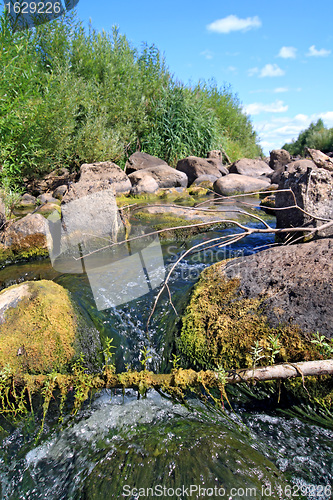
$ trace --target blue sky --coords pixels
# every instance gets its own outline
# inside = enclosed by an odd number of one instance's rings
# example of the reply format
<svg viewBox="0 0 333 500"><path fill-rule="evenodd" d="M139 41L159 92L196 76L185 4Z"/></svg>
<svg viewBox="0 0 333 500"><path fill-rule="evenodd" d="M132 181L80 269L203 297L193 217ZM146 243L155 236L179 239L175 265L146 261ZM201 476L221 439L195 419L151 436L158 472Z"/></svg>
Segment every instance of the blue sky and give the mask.
<svg viewBox="0 0 333 500"><path fill-rule="evenodd" d="M321 117L327 127L333 127L333 101L332 94L333 70L333 0L320 0L314 2L307 0L244 0L229 2L214 0L199 1L195 0L142 1L78 0L77 11L80 18L87 26L90 18L95 29L109 31L115 24L136 48L142 43L155 44L165 56L167 65L176 78L186 83L195 83L200 79L208 80L214 78L219 85L230 84L233 92L237 93L245 112L249 114L260 139L265 154L293 139L312 122Z"/></svg>
<svg viewBox="0 0 333 500"><path fill-rule="evenodd" d="M137 47L143 42L154 44L164 53L168 67L174 75L185 83L214 78L219 85L230 84L244 106L244 110L249 114L258 133L265 153L284 144L294 138L313 121L322 117L326 126L333 127L333 99L332 95L333 73L333 0L320 0L314 2L307 0L250 0L227 2L212 0L171 0L158 2L149 0L118 2L107 0L80 0L77 9L80 18L87 24L90 17L95 28L109 30L114 25L118 25L121 32Z"/></svg>

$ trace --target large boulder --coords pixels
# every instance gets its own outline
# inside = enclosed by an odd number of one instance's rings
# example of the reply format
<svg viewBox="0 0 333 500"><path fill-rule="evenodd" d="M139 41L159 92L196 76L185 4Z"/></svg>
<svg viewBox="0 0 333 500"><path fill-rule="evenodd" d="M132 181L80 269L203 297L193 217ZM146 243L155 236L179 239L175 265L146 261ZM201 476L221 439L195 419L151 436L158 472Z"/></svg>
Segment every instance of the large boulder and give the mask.
<svg viewBox="0 0 333 500"><path fill-rule="evenodd" d="M220 171L221 175L228 175L229 173L229 171L227 167L223 165L221 161L215 158L208 158L207 161L209 164L216 168Z"/></svg>
<svg viewBox="0 0 333 500"><path fill-rule="evenodd" d="M270 155L269 164L270 168L274 171L271 177L271 182L275 184L275 183L279 184L280 180L281 173L285 170L286 165L290 163L292 160L289 152L283 149L280 149L271 151Z"/></svg>
<svg viewBox="0 0 333 500"><path fill-rule="evenodd" d="M80 169L80 178L78 182L71 184L68 191L62 199L62 204L65 204L79 198L104 190L111 189L114 195L119 194L128 194L131 188L131 184L127 176L119 166L112 162L99 162L91 164L83 164Z"/></svg>
<svg viewBox="0 0 333 500"><path fill-rule="evenodd" d="M222 175L219 169L214 163L213 159L208 159L192 156L186 158L178 161L176 169L181 172L183 172L187 175L188 179L188 185L191 185L195 180L197 178L202 175L213 175L217 178L221 177Z"/></svg>
<svg viewBox="0 0 333 500"><path fill-rule="evenodd" d="M159 188L187 187L188 180L185 174L167 165L158 165L160 166L151 167L131 173L128 177L133 187L131 193L136 194L144 191L144 185L146 185L149 190L148 192L154 192L155 183L153 182L154 180Z"/></svg>
<svg viewBox="0 0 333 500"><path fill-rule="evenodd" d="M275 205L279 210L276 211L277 221L277 228L309 227L314 228L323 224L326 220L333 219L333 173L323 168L317 167L313 161L304 159L305 160L298 160L289 164L281 175L279 189L291 189L294 194L286 191L276 193L276 201ZM332 226L319 233L320 236L333 235L333 228ZM286 208L295 206L295 199L297 204L302 210L295 208ZM321 220L314 219L313 216L321 218ZM300 233L295 233L295 236L301 236Z"/></svg>
<svg viewBox="0 0 333 500"><path fill-rule="evenodd" d="M11 222L1 234L0 237L0 260L30 258L28 257L47 255L48 252L46 236L48 228L47 220L40 214L34 213L26 216L19 220Z"/></svg>
<svg viewBox="0 0 333 500"><path fill-rule="evenodd" d="M139 170L162 165L168 165L165 161L158 158L147 153L140 152L136 152L130 156L127 161L125 167L125 172L128 174L135 172Z"/></svg>
<svg viewBox="0 0 333 500"><path fill-rule="evenodd" d="M9 367L13 375L19 375L24 373L39 374L49 373L53 371L60 372L68 371L70 363L82 353L84 354L84 363L89 370L95 371L102 367L101 346L98 332L93 325L87 323L87 318L83 316L78 307L72 300L69 292L59 285L50 281L43 280L39 281L26 282L12 286L0 292L0 368Z"/></svg>
<svg viewBox="0 0 333 500"><path fill-rule="evenodd" d="M269 180L265 179L260 179L244 175L234 174L230 174L216 180L214 184L214 188L215 192L223 196L231 196L231 195L255 192L268 189L271 185Z"/></svg>
<svg viewBox="0 0 333 500"><path fill-rule="evenodd" d="M235 174L243 175L256 178L269 177L273 174L273 170L269 167L265 161L258 159L251 159L243 158L233 163L229 168L229 172Z"/></svg>
<svg viewBox="0 0 333 500"><path fill-rule="evenodd" d="M331 278L333 271L333 263L332 259L333 239L326 239L297 245L275 247L252 255L218 263L205 270L192 293L191 299L184 315L178 345L180 351L193 366L202 367L221 364L227 369L253 367L253 349L256 344L262 350L260 364L267 365L272 363L272 339L278 339L279 347L274 357L276 363L304 361L323 357L311 341L316 333L332 338L333 310L333 284Z"/></svg>

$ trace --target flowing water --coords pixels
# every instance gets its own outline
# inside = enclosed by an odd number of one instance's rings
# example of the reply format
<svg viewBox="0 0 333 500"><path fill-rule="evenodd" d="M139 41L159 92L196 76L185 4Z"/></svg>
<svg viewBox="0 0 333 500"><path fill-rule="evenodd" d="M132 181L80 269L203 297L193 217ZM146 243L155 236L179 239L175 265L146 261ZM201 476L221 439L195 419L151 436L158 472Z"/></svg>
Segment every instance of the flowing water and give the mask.
<svg viewBox="0 0 333 500"><path fill-rule="evenodd" d="M300 498L327 500L333 498L331 490L333 475L332 445L333 433L332 420L327 419L326 425L315 425L316 418L306 407L301 419L296 409L278 413L272 408L247 404L251 398L235 389L233 398L235 411L227 413L218 410L208 403L204 405L198 398L190 398L185 406L151 390L146 398L138 400L135 392L130 390L125 393L103 390L74 417L66 416L62 424L58 423L51 411L47 418L45 430L39 443L35 443L35 426L32 418L13 426L7 422L2 423L0 460L1 494L4 499L47 499L170 498L222 498L226 499L265 498L277 499ZM158 305L147 335L146 322L156 290L128 303L97 312L92 292L86 275L62 274L54 270L47 259L36 262L9 266L0 271L0 288L25 280L38 279L52 279L70 290L79 304L103 334L113 339L117 347L116 362L119 371L129 365L136 369L140 367L140 353L146 347L151 350L150 368L162 371L170 369L171 332L177 318L165 296ZM203 255L196 254L188 257L179 265L170 282L170 288L175 306L181 312L185 305L191 289L203 268L223 258L252 253L254 248L273 242L272 238L256 235L220 252L212 251ZM165 265L170 265L184 248L183 242L171 242L163 245ZM228 229L194 237L185 246L222 234Z"/></svg>

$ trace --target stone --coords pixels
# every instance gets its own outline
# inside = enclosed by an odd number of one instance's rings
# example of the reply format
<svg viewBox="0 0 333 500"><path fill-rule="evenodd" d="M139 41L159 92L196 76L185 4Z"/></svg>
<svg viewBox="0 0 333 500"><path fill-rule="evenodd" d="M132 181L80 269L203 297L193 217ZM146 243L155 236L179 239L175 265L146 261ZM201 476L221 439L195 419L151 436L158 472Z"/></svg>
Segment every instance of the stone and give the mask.
<svg viewBox="0 0 333 500"><path fill-rule="evenodd" d="M280 180L281 174L285 169L286 165L290 163L292 159L288 151L281 149L276 150L272 150L270 154L269 165L274 171L271 177L271 182L274 183L279 184Z"/></svg>
<svg viewBox="0 0 333 500"><path fill-rule="evenodd" d="M314 228L324 224L323 220L315 220L311 215L325 219L333 219L333 173L323 168L318 168L313 161L304 159L302 160L297 160L289 164L283 173L282 171L279 189L290 189L293 191L297 205L310 215L309 215L296 208L286 208L295 205L295 201L292 193L286 192L276 192L276 208L281 209L276 211L277 223L277 228L308 227ZM332 226L317 234L319 236L327 236L333 234L333 228ZM294 232L294 237L299 237L303 234Z"/></svg>
<svg viewBox="0 0 333 500"><path fill-rule="evenodd" d="M33 207L37 205L37 198L27 193L25 193L20 199L18 205L18 206L23 207Z"/></svg>
<svg viewBox="0 0 333 500"><path fill-rule="evenodd" d="M217 159L213 158L208 158L207 161L208 163L216 168L220 171L221 175L227 175L229 174L229 170Z"/></svg>
<svg viewBox="0 0 333 500"><path fill-rule="evenodd" d="M52 203L57 203L60 201L53 197L54 196L50 193L45 193L40 195L39 195L37 199L38 199L41 204Z"/></svg>
<svg viewBox="0 0 333 500"><path fill-rule="evenodd" d="M270 186L270 181L266 179L259 179L254 177L250 177L245 175L234 174L230 174L216 180L214 184L214 191L219 194L225 196L229 196L239 194L255 192L263 190L267 190Z"/></svg>
<svg viewBox="0 0 333 500"><path fill-rule="evenodd" d="M68 186L66 185L59 185L53 192L53 197L57 199L62 200L63 197L66 193L68 189Z"/></svg>
<svg viewBox="0 0 333 500"><path fill-rule="evenodd" d="M42 280L40 281L29 281L12 286L0 292L0 367L9 366L13 374L17 376L25 373L36 374L45 374L53 371L62 373L70 371L70 363L84 353L84 366L90 371L96 371L102 368L101 344L98 332L83 314L72 300L70 292L52 281Z"/></svg>
<svg viewBox="0 0 333 500"><path fill-rule="evenodd" d="M229 169L229 173L243 175L256 178L269 177L273 174L273 170L266 164L266 162L260 159L250 159L244 158L237 161L232 164Z"/></svg>
<svg viewBox="0 0 333 500"><path fill-rule="evenodd" d="M169 165L165 161L158 158L149 154L140 152L136 152L130 156L126 163L125 168L125 173L130 174L139 170L162 165Z"/></svg>
<svg viewBox="0 0 333 500"><path fill-rule="evenodd" d="M321 150L309 149L311 148L306 148L306 152L311 158L318 168L323 168L329 171L333 172L333 159L320 151Z"/></svg>
<svg viewBox="0 0 333 500"><path fill-rule="evenodd" d="M119 166L112 162L97 162L99 163L87 164L83 164L80 169L80 177L79 181L70 185L68 191L64 196L62 200L62 204L68 203L76 199L101 191L111 189L114 195L121 194L128 194L131 189L131 183L128 177Z"/></svg>
<svg viewBox="0 0 333 500"><path fill-rule="evenodd" d="M35 213L33 214L29 214L19 220L12 222L0 236L0 242L3 249L9 249L15 253L27 250L31 248L40 249L47 249L46 235L48 224L46 219L42 215Z"/></svg>
<svg viewBox="0 0 333 500"><path fill-rule="evenodd" d="M218 178L222 176L220 170L214 165L210 163L208 159L190 156L186 158L178 161L176 169L181 172L185 173L188 178L188 186L190 186L194 181L197 178L201 175L213 175Z"/></svg>
<svg viewBox="0 0 333 500"><path fill-rule="evenodd" d="M192 184L192 186L202 186L204 187L213 189L214 182L217 180L217 177L213 175L212 175L204 174L206 175L201 175L197 178L195 180Z"/></svg>
<svg viewBox="0 0 333 500"><path fill-rule="evenodd" d="M158 165L160 166L151 167L131 173L128 177L133 187L131 191L133 195L144 191L143 185L145 184L149 190L145 192L154 192L155 186L157 183L158 188L187 187L188 180L185 174L167 165Z"/></svg>
<svg viewBox="0 0 333 500"><path fill-rule="evenodd" d="M250 298L259 297L262 301L262 306L271 325L276 326L282 323L297 325L305 332L314 333L318 331L329 338L333 338L332 326L333 322L333 283L331 278L333 274L333 239L329 238L300 244L288 245L271 248L243 258L235 260L226 265L225 273L228 278L240 278L240 292L244 298Z"/></svg>
<svg viewBox="0 0 333 500"><path fill-rule="evenodd" d="M76 180L77 176L76 171L71 173L68 169L63 167L52 172L48 174L41 179L25 179L25 185L28 192L36 196L43 193L48 192L53 192L58 186L63 185L68 185Z"/></svg>

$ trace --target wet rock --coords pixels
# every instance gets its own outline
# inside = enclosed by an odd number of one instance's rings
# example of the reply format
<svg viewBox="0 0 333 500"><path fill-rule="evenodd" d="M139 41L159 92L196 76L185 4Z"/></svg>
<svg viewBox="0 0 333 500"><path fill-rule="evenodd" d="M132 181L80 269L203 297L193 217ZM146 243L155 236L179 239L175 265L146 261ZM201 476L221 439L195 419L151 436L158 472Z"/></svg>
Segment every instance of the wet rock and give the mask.
<svg viewBox="0 0 333 500"><path fill-rule="evenodd" d="M273 174L273 170L267 165L265 161L258 159L249 159L245 158L235 162L230 166L229 171L230 173L235 174L243 175L256 178L269 177Z"/></svg>
<svg viewBox="0 0 333 500"><path fill-rule="evenodd" d="M244 175L234 174L230 174L216 180L214 184L214 188L215 192L221 195L226 196L260 191L261 190L265 190L270 187L270 181L266 179L260 179Z"/></svg>
<svg viewBox="0 0 333 500"><path fill-rule="evenodd" d="M139 170L162 165L168 165L165 161L158 158L149 154L140 152L136 152L130 156L126 163L125 168L125 173L130 174Z"/></svg>
<svg viewBox="0 0 333 500"><path fill-rule="evenodd" d="M291 189L294 193L297 205L310 215L308 215L296 208L288 208L295 205L295 201L293 195L288 192L276 192L276 208L287 208L288 209L280 210L276 211L277 221L277 228L308 227L317 227L323 224L323 220L316 220L311 215L329 220L333 218L333 173L323 168L318 168L313 161L304 159L295 161L289 164L286 169L281 175L279 189ZM325 230L320 232L319 236L333 235L333 226ZM295 238L302 235L295 233Z"/></svg>
<svg viewBox="0 0 333 500"><path fill-rule="evenodd" d="M83 317L78 307L72 300L69 292L59 285L51 281L41 280L43 281L25 282L8 288L0 292L0 367L9 366L14 375L29 373L35 374L55 372L68 372L70 363L82 353L84 354L84 364L90 371L95 371L102 367L101 346L98 332L92 325L87 323L87 318Z"/></svg>
<svg viewBox="0 0 333 500"><path fill-rule="evenodd" d="M190 186L199 176L204 175L212 175L218 178L222 176L220 170L213 164L209 163L210 160L193 156L188 157L179 161L178 161L176 169L181 172L183 172L187 175L188 179L188 185Z"/></svg>
<svg viewBox="0 0 333 500"><path fill-rule="evenodd" d="M131 189L131 183L127 176L119 166L112 162L97 162L99 163L87 164L83 164L80 169L80 177L79 181L70 185L68 191L62 199L62 204L68 203L76 199L101 191L111 189L114 195L119 194L128 194Z"/></svg>
<svg viewBox="0 0 333 500"><path fill-rule="evenodd" d="M44 193L37 198L41 204L49 203L53 203L58 204L59 202L60 201L53 197L54 196L50 193Z"/></svg>
<svg viewBox="0 0 333 500"><path fill-rule="evenodd" d="M195 186L200 186L208 188L213 189L214 182L217 180L217 177L213 175L204 174L206 175L201 175L195 179L196 180L192 183L192 187Z"/></svg>

